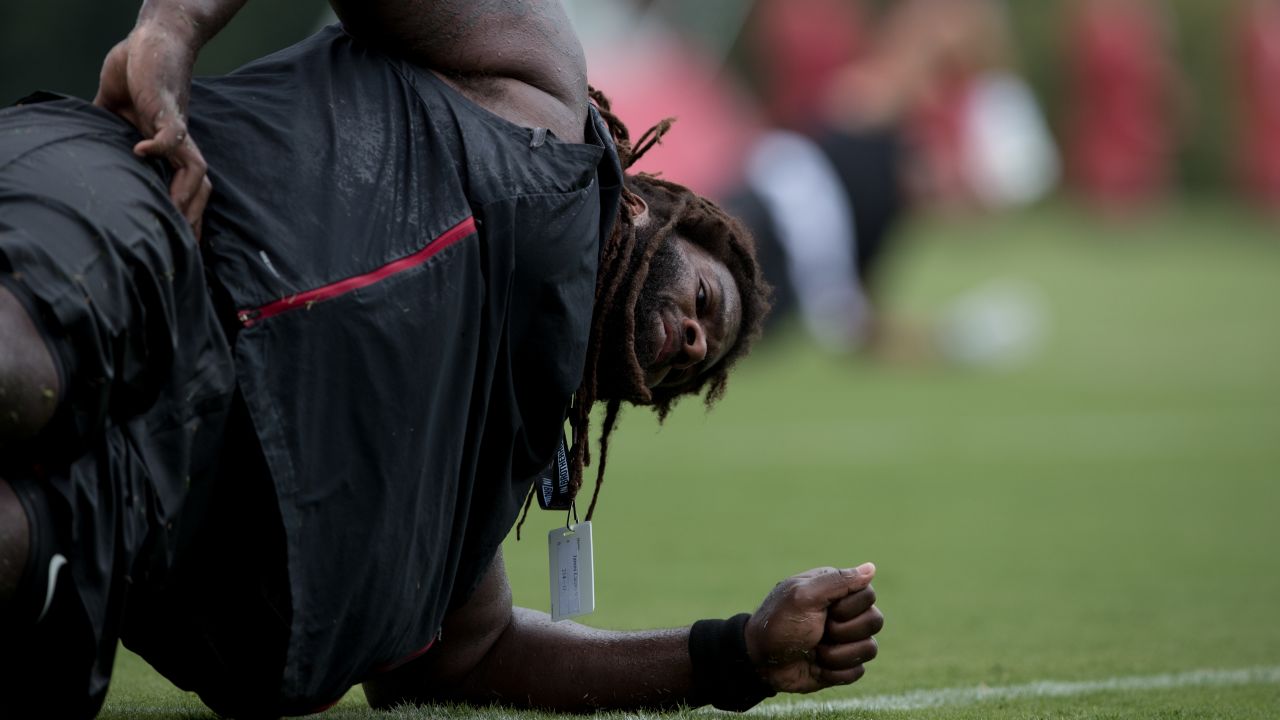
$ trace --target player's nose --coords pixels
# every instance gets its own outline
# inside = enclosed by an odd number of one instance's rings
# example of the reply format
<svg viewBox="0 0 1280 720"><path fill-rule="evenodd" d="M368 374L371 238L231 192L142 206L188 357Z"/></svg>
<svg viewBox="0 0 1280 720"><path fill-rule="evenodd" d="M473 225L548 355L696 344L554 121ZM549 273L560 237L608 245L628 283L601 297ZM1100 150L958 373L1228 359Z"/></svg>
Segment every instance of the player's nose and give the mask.
<svg viewBox="0 0 1280 720"><path fill-rule="evenodd" d="M686 317L681 320L679 330L681 332L682 352L678 358L673 362L673 366L679 369L687 368L704 360L707 354L707 341L705 331L697 320Z"/></svg>

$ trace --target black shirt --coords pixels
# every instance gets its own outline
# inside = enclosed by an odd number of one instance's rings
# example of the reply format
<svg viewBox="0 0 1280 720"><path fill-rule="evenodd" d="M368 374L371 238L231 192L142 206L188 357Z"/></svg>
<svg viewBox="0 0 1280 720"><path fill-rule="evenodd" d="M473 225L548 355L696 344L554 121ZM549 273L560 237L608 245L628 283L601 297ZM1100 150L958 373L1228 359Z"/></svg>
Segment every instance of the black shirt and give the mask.
<svg viewBox="0 0 1280 720"><path fill-rule="evenodd" d="M428 645L447 611L469 597L515 519L535 474L552 460L570 399L580 383L588 338L599 249L616 215L622 175L607 131L593 109L583 144L561 142L544 130L519 127L472 103L430 72L381 54L334 27L229 75L197 81L190 102L191 130L206 154L215 191L205 218L204 253L214 289L235 314L234 356L240 393L263 457L283 534L288 629L277 710L297 713L336 698L354 683ZM185 672L182 651L153 630L134 643L179 684L216 696L236 689L210 687L203 673ZM208 617L182 617L173 611L171 638L189 638ZM150 608L183 603L182 593L151 597ZM195 615L218 614L207 602Z"/></svg>

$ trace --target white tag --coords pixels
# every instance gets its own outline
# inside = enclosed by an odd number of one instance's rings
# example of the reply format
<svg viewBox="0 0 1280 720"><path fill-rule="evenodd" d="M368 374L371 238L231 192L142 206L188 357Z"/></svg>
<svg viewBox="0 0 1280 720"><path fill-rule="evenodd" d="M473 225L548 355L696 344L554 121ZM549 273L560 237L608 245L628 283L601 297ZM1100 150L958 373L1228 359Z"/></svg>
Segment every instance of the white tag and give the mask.
<svg viewBox="0 0 1280 720"><path fill-rule="evenodd" d="M553 622L594 612L594 579L591 523L587 521L566 527L558 527L548 532L548 551L549 555L551 615Z"/></svg>

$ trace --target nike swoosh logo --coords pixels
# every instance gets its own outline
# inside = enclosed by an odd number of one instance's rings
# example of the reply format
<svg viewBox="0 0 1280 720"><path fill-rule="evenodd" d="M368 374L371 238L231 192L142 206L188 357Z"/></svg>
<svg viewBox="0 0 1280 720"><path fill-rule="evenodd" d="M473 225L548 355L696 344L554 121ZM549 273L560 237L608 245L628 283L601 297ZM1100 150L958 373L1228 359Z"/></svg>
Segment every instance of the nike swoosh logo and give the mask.
<svg viewBox="0 0 1280 720"><path fill-rule="evenodd" d="M38 623L43 620L51 605L56 585L58 574L61 568L68 563L66 559L62 554L55 553L49 563L46 596L42 610L36 622Z"/></svg>

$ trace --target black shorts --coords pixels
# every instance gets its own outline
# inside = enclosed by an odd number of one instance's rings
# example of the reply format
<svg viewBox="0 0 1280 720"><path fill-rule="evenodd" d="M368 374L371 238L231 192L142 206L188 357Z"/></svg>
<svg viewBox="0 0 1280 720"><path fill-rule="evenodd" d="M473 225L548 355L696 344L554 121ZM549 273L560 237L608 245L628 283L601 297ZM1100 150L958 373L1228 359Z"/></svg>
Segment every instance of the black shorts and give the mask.
<svg viewBox="0 0 1280 720"><path fill-rule="evenodd" d="M903 169L904 157L903 141L895 127L883 127L851 132L827 132L818 141L843 183L853 209L855 236L855 269L864 287L875 294L881 263L893 240L893 231L905 208Z"/></svg>
<svg viewBox="0 0 1280 720"><path fill-rule="evenodd" d="M163 167L135 157L130 148L140 139L125 122L76 99L57 99L0 111L0 282L24 303L56 360L61 382L58 410L49 425L20 455L12 451L0 458L0 477L10 480L37 528L45 554L65 556L48 613L34 629L5 639L0 655L0 717L30 701L47 716L91 716L103 700L130 587L163 578L182 549L191 497L201 497L210 481L235 383L230 351L211 302L197 243L187 224L169 201Z"/></svg>

